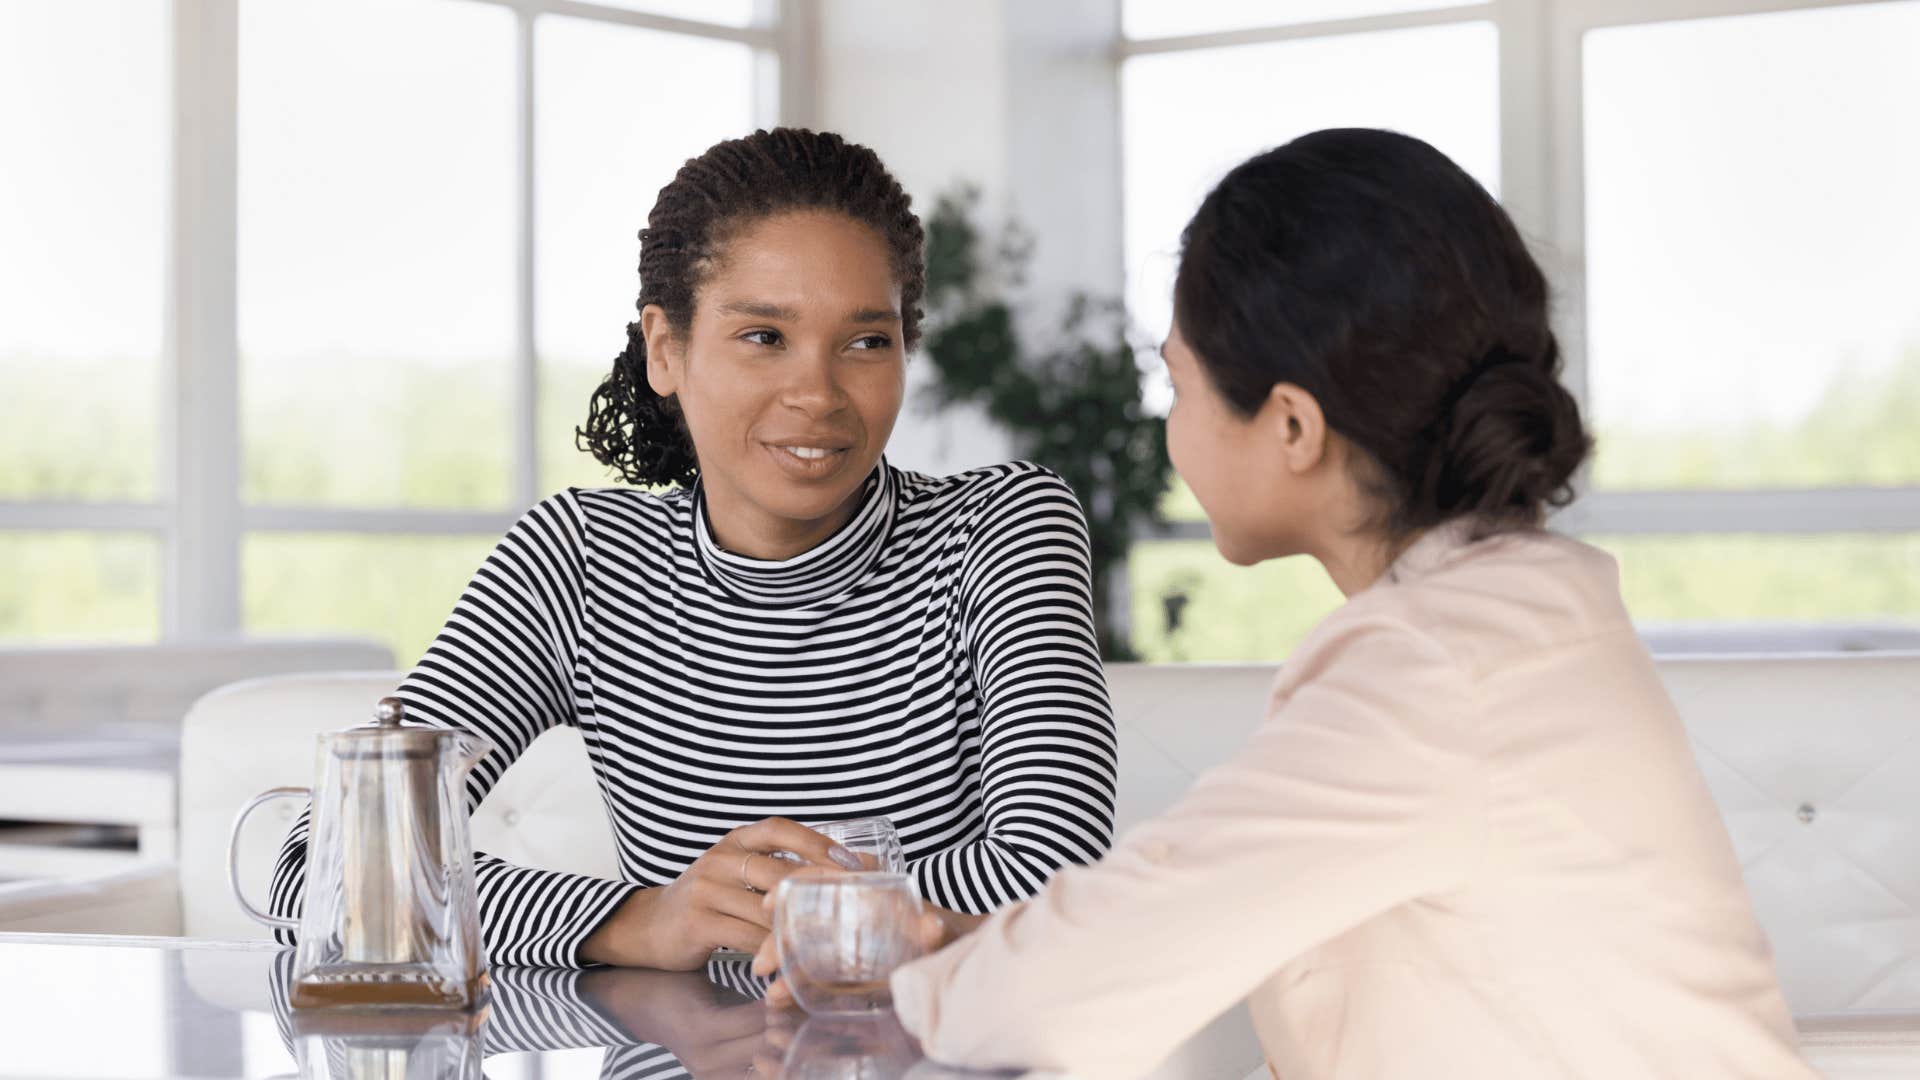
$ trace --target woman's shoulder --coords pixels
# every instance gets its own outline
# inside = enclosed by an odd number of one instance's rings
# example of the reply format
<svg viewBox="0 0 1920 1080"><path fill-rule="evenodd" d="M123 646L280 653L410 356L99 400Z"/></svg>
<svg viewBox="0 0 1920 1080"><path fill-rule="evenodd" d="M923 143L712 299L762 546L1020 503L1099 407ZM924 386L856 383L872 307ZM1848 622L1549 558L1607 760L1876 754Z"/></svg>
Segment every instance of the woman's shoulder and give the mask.
<svg viewBox="0 0 1920 1080"><path fill-rule="evenodd" d="M937 476L900 469L892 469L904 510L917 514L968 513L976 515L985 510L1029 504L1036 509L1050 508L1084 521L1078 498L1060 475L1047 467L1023 459Z"/></svg>
<svg viewBox="0 0 1920 1080"><path fill-rule="evenodd" d="M539 517L568 522L584 544L603 536L611 536L628 546L667 541L677 524L687 517L684 512L692 497L688 489L674 488L655 491L630 487L611 486L596 488L569 487L549 495L529 511L528 518Z"/></svg>
<svg viewBox="0 0 1920 1080"><path fill-rule="evenodd" d="M1356 595L1341 614L1340 623L1385 618L1442 646L1469 671L1481 672L1512 664L1517 658L1609 635L1633 635L1633 626L1621 595L1617 562L1607 553L1571 537L1538 529L1509 532L1469 541L1444 541L1425 564Z"/></svg>

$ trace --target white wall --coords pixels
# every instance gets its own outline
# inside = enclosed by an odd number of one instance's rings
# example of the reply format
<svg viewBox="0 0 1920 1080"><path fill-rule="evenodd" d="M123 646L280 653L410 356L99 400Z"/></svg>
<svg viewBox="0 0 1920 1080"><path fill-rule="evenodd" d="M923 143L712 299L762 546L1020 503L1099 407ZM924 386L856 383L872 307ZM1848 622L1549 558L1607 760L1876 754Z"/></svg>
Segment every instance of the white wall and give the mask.
<svg viewBox="0 0 1920 1080"><path fill-rule="evenodd" d="M1059 300L1074 289L1118 297L1122 286L1117 89L1113 54L1118 35L1118 0L947 0L925 3L894 0L818 0L812 32L814 81L808 110L810 123L873 147L909 190L922 214L929 213L938 195L965 181L981 187L983 214L991 223L1011 211L1037 238L1022 329L1036 335L1055 322ZM902 467L942 473L1006 459L1013 455L1008 439L975 410L952 408L934 416L916 401L926 375L924 360L910 363L908 406L890 444L889 459Z"/></svg>

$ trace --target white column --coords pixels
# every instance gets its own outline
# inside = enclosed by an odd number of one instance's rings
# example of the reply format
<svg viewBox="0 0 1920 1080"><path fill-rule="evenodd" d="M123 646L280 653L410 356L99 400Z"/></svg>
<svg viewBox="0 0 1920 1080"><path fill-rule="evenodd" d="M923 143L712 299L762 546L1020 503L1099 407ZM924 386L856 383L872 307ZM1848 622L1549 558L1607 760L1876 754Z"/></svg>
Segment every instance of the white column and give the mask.
<svg viewBox="0 0 1920 1080"><path fill-rule="evenodd" d="M535 263L536 254L535 125L535 67L534 12L516 8L515 116L517 155L515 206L515 347L512 361L511 396L512 435L510 496L516 513L532 505L542 495L539 454L540 385L536 330Z"/></svg>
<svg viewBox="0 0 1920 1080"><path fill-rule="evenodd" d="M817 59L816 29L819 22L819 5L811 0L757 0L762 22L771 20L776 28L778 54L762 53L755 70L756 120L763 126L780 125L813 129L817 123L816 95Z"/></svg>
<svg viewBox="0 0 1920 1080"><path fill-rule="evenodd" d="M240 629L239 548L239 387L236 330L237 0L175 0L172 17L172 148L167 287L164 467L171 486L172 524L168 536L163 604L165 633L172 638L231 633Z"/></svg>
<svg viewBox="0 0 1920 1080"><path fill-rule="evenodd" d="M1005 3L1006 92L1004 129L1008 212L1036 233L1037 245L1029 268L1028 295L1048 328L1058 318L1058 304L1075 291L1118 300L1124 289L1118 46L1121 32L1118 0L1051 0L1045 3L1014 2Z"/></svg>

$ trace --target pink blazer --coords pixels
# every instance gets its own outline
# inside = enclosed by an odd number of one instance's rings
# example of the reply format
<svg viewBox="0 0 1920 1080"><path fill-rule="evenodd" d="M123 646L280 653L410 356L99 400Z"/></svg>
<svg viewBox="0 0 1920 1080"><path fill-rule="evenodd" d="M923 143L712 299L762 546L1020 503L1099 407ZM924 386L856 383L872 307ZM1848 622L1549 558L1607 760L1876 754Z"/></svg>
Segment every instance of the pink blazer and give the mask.
<svg viewBox="0 0 1920 1080"><path fill-rule="evenodd" d="M1065 870L1034 900L1001 911L966 939L895 974L896 1011L936 1059L967 1065L1047 1067L1089 1080L1138 1077L1221 1011L1244 1002L1273 1067L1286 1080L1334 1078L1810 1078L1724 828L1699 774L1681 724L1623 607L1614 560L1592 547L1542 531L1471 541L1462 523L1423 536L1383 578L1326 619L1286 661L1261 726L1233 760L1201 777L1173 809L1131 831L1098 866Z"/></svg>

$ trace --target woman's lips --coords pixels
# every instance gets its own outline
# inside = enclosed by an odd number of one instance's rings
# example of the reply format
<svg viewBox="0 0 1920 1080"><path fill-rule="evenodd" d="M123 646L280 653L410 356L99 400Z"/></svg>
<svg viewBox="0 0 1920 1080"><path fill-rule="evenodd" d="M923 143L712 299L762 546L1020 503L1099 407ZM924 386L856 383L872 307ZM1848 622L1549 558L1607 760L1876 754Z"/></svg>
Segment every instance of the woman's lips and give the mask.
<svg viewBox="0 0 1920 1080"><path fill-rule="evenodd" d="M817 480L831 476L843 467L849 455L849 447L824 446L801 444L764 444L777 465L785 472L796 479Z"/></svg>

